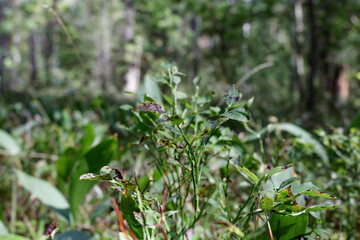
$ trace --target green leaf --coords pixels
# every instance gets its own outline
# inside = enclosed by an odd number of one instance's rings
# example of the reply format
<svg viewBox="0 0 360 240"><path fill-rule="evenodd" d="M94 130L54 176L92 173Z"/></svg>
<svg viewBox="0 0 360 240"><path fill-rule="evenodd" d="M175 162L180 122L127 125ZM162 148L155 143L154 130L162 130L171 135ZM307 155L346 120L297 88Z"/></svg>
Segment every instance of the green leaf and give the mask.
<svg viewBox="0 0 360 240"><path fill-rule="evenodd" d="M226 103L229 107L230 107L237 103L240 99L240 94L239 92L235 87L234 85L233 88L227 92L224 96Z"/></svg>
<svg viewBox="0 0 360 240"><path fill-rule="evenodd" d="M244 173L252 180L253 180L255 184L257 184L259 180L257 176L248 169L246 167L242 166L238 167L237 165L233 165L240 173L239 169L240 170Z"/></svg>
<svg viewBox="0 0 360 240"><path fill-rule="evenodd" d="M74 219L76 219L76 214L81 203L86 195L94 185L97 182L91 181L80 181L79 179L82 174L88 173L99 172L101 168L105 165L109 164L117 150L117 140L114 138L111 138L104 140L94 147L90 149L80 161L79 161L77 167L76 165L73 174L72 172L69 193L70 204Z"/></svg>
<svg viewBox="0 0 360 240"><path fill-rule="evenodd" d="M324 204L316 205L308 207L306 210L306 212L312 211L325 210L331 210L336 209L341 207L335 204L327 203Z"/></svg>
<svg viewBox="0 0 360 240"><path fill-rule="evenodd" d="M233 109L220 115L221 116L227 117L231 119L243 122L247 122L251 120L251 116L249 112L247 112L244 108L240 107Z"/></svg>
<svg viewBox="0 0 360 240"><path fill-rule="evenodd" d="M327 193L322 192L315 190L307 190L309 191L305 191L304 194L310 196L316 197L320 197L327 198L336 199L336 197Z"/></svg>
<svg viewBox="0 0 360 240"><path fill-rule="evenodd" d="M268 196L266 195L264 195L260 202L261 209L265 210L264 211L264 212L268 212L273 209L274 205L274 200Z"/></svg>
<svg viewBox="0 0 360 240"><path fill-rule="evenodd" d="M319 190L317 186L316 186L312 183L311 182L307 182L307 183L302 184L298 186L294 186L292 189L292 194L295 195L301 194L305 192L306 191L310 190L314 190L318 191Z"/></svg>
<svg viewBox="0 0 360 240"><path fill-rule="evenodd" d="M293 177L288 179L287 179L280 184L279 189L281 189L287 186L287 185L297 181L300 181L300 178L298 177Z"/></svg>
<svg viewBox="0 0 360 240"><path fill-rule="evenodd" d="M298 237L306 232L306 228L308 223L308 214L303 214L295 216L289 216L276 213L272 213L269 220L272 231L274 236L278 236L277 240L284 240L293 239Z"/></svg>
<svg viewBox="0 0 360 240"><path fill-rule="evenodd" d="M84 232L75 230L72 230L68 231L55 235L54 240L92 240L95 239L88 234Z"/></svg>
<svg viewBox="0 0 360 240"><path fill-rule="evenodd" d="M269 177L277 173L283 172L284 171L290 168L291 166L292 168L292 165L288 165L286 166L282 166L276 167L270 170L268 174L267 173L268 177Z"/></svg>
<svg viewBox="0 0 360 240"><path fill-rule="evenodd" d="M58 189L51 185L47 182L41 179L36 178L18 170L16 170L16 174L21 186L23 187L32 194L36 197L44 204L52 208L63 216L68 219L69 218L68 214L69 204L65 197L61 193Z"/></svg>
<svg viewBox="0 0 360 240"><path fill-rule="evenodd" d="M4 148L7 151L12 155L16 155L20 153L21 152L21 148L20 147L16 141L11 135L4 131L0 129L0 147Z"/></svg>
<svg viewBox="0 0 360 240"><path fill-rule="evenodd" d="M80 159L78 152L73 148L69 147L62 153L59 159L55 163L55 164L57 171L57 177L65 182L68 182L68 180L71 176L71 173L73 169L74 164Z"/></svg>
<svg viewBox="0 0 360 240"><path fill-rule="evenodd" d="M138 101L144 101L144 96L147 95L149 96L157 102L162 102L161 92L159 87L157 83L150 79L150 77L146 76L145 77L143 83L142 83L137 92L138 97Z"/></svg>
<svg viewBox="0 0 360 240"><path fill-rule="evenodd" d="M143 229L141 223L135 218L134 211L137 210L136 207L136 203L129 192L127 191L126 190L126 194L121 194L121 196L120 209L130 228L133 231L137 238L142 239L143 239Z"/></svg>
<svg viewBox="0 0 360 240"><path fill-rule="evenodd" d="M315 228L314 233L323 238L328 239L329 239L329 235L325 230L321 229L316 229Z"/></svg>

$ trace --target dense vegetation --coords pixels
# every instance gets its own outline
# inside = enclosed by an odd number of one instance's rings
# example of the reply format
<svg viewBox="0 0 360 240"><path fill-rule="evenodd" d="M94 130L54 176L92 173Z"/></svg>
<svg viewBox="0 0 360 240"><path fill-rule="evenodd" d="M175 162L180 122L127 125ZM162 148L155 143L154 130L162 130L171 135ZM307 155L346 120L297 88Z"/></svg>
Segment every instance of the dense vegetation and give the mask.
<svg viewBox="0 0 360 240"><path fill-rule="evenodd" d="M243 239L360 239L360 209L360 90L359 55L360 23L356 14L360 9L358 1L339 2L326 0L260 1L245 0L211 1L192 0L148 1L127 0L85 1L4 1L0 1L0 197L0 239Z"/></svg>

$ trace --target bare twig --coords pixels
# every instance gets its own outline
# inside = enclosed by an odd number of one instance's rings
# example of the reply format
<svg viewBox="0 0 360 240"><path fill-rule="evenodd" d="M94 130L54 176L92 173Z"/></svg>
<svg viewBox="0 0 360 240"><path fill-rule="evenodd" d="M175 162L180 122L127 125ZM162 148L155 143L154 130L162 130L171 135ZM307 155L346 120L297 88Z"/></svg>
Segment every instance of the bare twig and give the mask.
<svg viewBox="0 0 360 240"><path fill-rule="evenodd" d="M166 197L168 190L166 184L166 177L167 173L167 169L166 167L164 174L164 186L162 194L162 198L161 213L161 220L160 222L162 234L164 235L164 239L167 240L168 240L168 238L165 232L164 227L164 221L163 221L165 210L165 205Z"/></svg>
<svg viewBox="0 0 360 240"><path fill-rule="evenodd" d="M275 64L272 62L265 62L255 67L247 73L236 83L236 87L238 87L244 83L253 75L259 71L266 68L273 66Z"/></svg>
<svg viewBox="0 0 360 240"><path fill-rule="evenodd" d="M52 155L44 153L32 152L28 152L30 153L21 153L17 155L20 157L38 158L41 159L48 159L52 161L57 161L59 158L60 157L56 155ZM13 154L3 149L0 149L0 155L7 156L13 156Z"/></svg>
<svg viewBox="0 0 360 240"><path fill-rule="evenodd" d="M125 227L121 212L120 211L117 204L116 199L114 197L110 200L112 200L112 204L114 209L116 212L118 219L119 228L122 233L124 233L125 237L129 240L130 240L130 239L126 230Z"/></svg>

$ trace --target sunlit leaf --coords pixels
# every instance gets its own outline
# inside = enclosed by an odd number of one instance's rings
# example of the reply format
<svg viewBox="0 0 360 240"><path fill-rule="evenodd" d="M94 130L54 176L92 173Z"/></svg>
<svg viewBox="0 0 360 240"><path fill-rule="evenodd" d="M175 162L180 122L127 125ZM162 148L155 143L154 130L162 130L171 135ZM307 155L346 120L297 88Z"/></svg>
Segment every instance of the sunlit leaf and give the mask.
<svg viewBox="0 0 360 240"><path fill-rule="evenodd" d="M335 204L327 203L324 204L316 205L308 207L306 210L307 212L311 211L326 210L331 210L336 209L341 207Z"/></svg>
<svg viewBox="0 0 360 240"><path fill-rule="evenodd" d="M7 151L12 155L16 155L20 153L21 152L21 148L20 147L16 141L11 135L4 131L0 129L0 147L4 148Z"/></svg>
<svg viewBox="0 0 360 240"><path fill-rule="evenodd" d="M233 165L238 171L240 170L247 175L250 179L254 181L255 184L257 184L259 180L257 176L248 169L246 167L242 166L238 167L237 165Z"/></svg>
<svg viewBox="0 0 360 240"><path fill-rule="evenodd" d="M310 196L316 197L320 197L327 198L336 199L336 197L327 193L322 192L315 190L307 190L309 191L305 191L304 194Z"/></svg>

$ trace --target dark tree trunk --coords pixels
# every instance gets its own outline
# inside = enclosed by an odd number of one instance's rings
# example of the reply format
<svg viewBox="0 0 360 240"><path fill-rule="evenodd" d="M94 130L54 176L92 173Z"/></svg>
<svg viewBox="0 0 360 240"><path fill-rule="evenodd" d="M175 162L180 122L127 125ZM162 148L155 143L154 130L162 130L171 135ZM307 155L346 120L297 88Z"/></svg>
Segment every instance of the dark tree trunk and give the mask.
<svg viewBox="0 0 360 240"><path fill-rule="evenodd" d="M307 59L309 70L307 77L307 90L306 109L307 111L311 111L314 109L316 101L315 96L315 83L314 83L317 71L318 66L317 61L318 44L317 43L317 32L316 21L315 10L313 2L313 0L308 0L307 3L308 16L309 32L309 42L310 47L308 51L308 55Z"/></svg>
<svg viewBox="0 0 360 240"><path fill-rule="evenodd" d="M291 53L293 61L292 78L292 87L293 89L297 88L300 94L300 103L303 103L305 101L304 80L305 73L304 54L304 27L303 0L294 0L294 5L295 29L294 35L292 51ZM301 111L303 110L302 105L303 104L299 104L299 110Z"/></svg>
<svg viewBox="0 0 360 240"><path fill-rule="evenodd" d="M200 50L198 44L198 40L200 36L200 24L201 20L200 16L196 16L192 18L190 24L191 29L193 32L192 50L191 57L191 62L190 60L191 66L189 66L189 80L191 81L197 76L199 67L200 57Z"/></svg>
<svg viewBox="0 0 360 240"><path fill-rule="evenodd" d="M5 32L1 31L0 32L0 82L0 89L2 97L6 92L8 90L7 88L7 84L9 81L8 72L6 68L4 63L5 59L9 56L10 38L9 34ZM8 8L9 6L9 2L2 0L0 0L0 23L4 21L5 19L4 13L7 7Z"/></svg>
<svg viewBox="0 0 360 240"><path fill-rule="evenodd" d="M37 52L37 43L36 34L33 32L31 32L29 36L29 40L30 56L30 62L31 66L30 73L30 77L29 82L32 87L36 87L37 83L38 73Z"/></svg>
<svg viewBox="0 0 360 240"><path fill-rule="evenodd" d="M59 27L54 15L51 15L49 21L47 22L45 36L45 48L44 50L45 62L46 84L50 84L53 80L54 74L57 70L58 66L58 55L59 47L58 43L59 33ZM54 12L57 12L57 4L58 0L53 0L53 3L52 8Z"/></svg>

